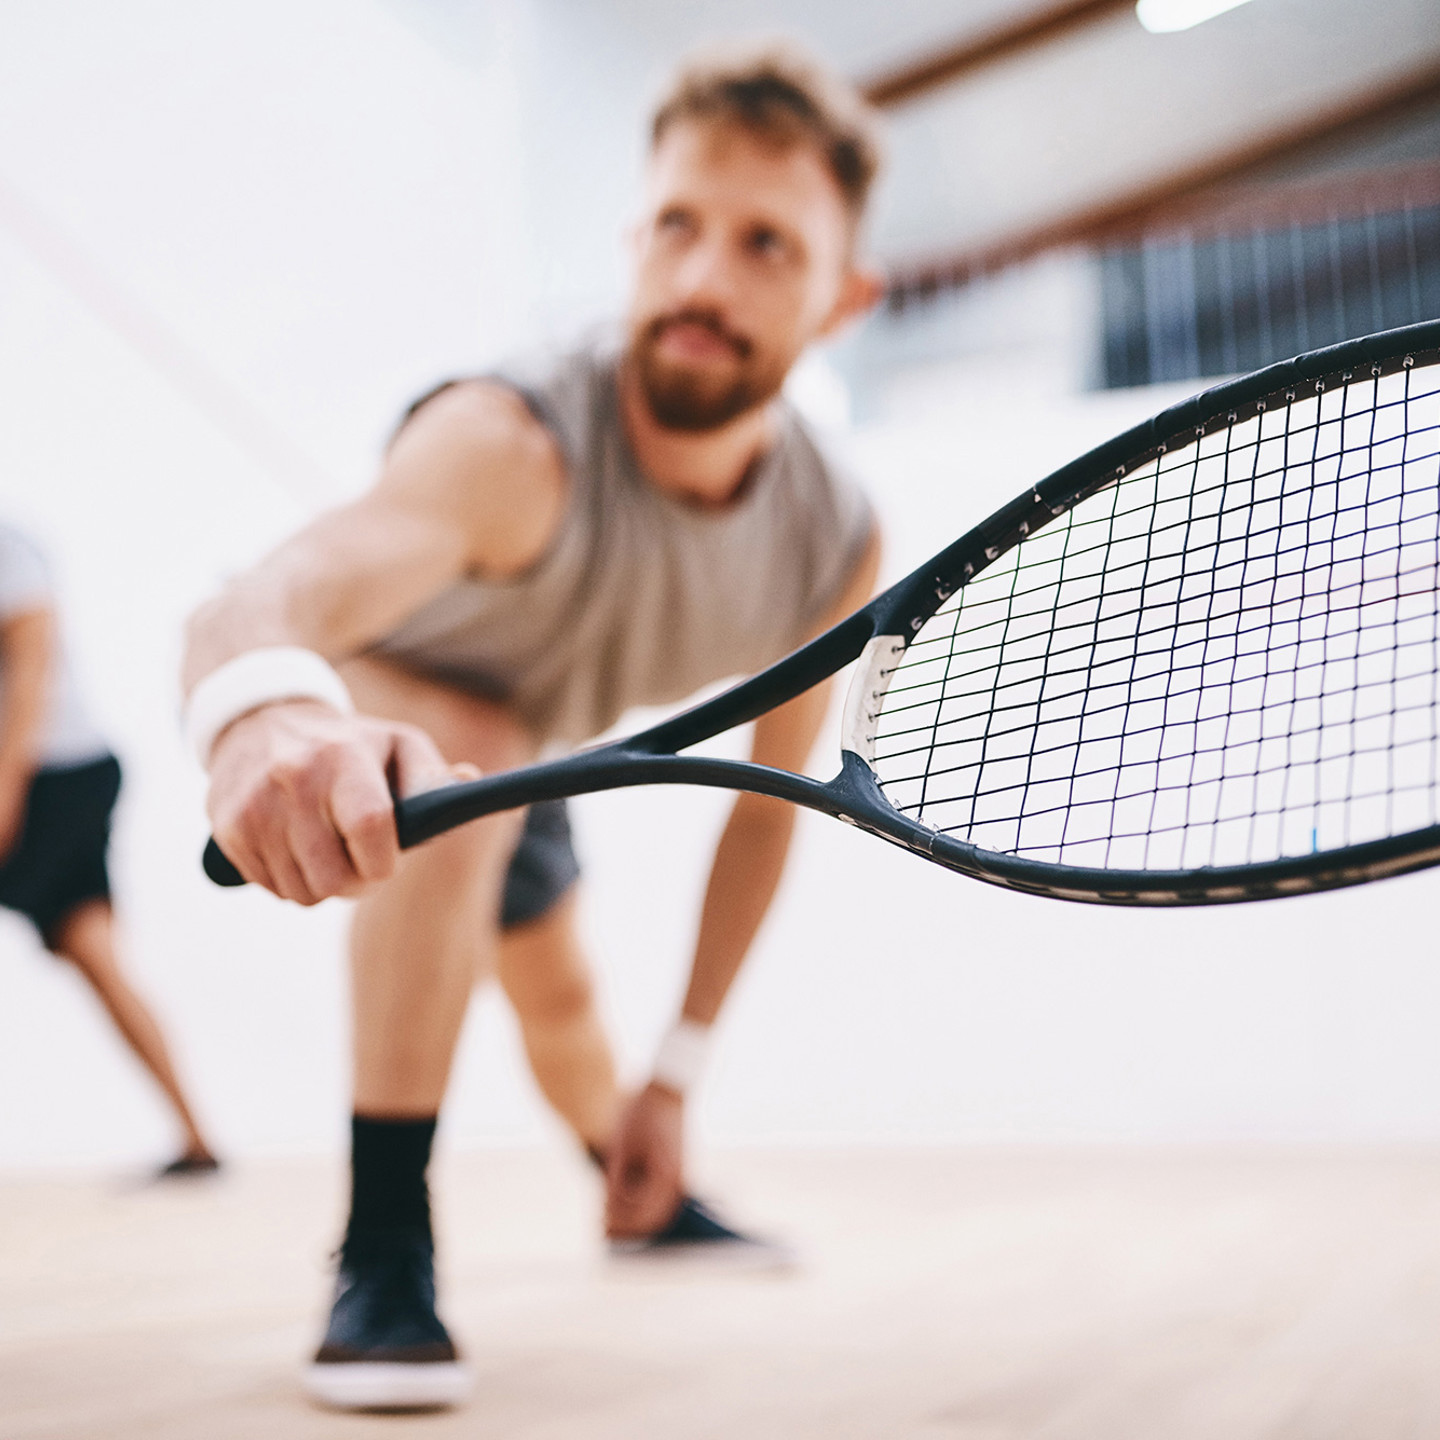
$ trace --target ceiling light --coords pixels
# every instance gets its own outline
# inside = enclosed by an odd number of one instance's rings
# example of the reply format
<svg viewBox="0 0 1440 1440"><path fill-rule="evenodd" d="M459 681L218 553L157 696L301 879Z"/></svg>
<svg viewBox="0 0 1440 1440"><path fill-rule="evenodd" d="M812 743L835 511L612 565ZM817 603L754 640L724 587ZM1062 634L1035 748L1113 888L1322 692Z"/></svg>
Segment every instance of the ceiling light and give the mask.
<svg viewBox="0 0 1440 1440"><path fill-rule="evenodd" d="M1139 20L1146 30L1155 33L1169 33L1188 29L1247 2L1247 0L1137 0L1136 11Z"/></svg>

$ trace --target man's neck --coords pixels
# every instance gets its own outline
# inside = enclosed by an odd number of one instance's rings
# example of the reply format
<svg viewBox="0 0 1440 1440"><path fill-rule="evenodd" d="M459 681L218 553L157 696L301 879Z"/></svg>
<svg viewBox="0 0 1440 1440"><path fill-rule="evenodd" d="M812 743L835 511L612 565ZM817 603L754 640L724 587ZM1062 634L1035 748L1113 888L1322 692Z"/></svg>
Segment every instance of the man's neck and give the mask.
<svg viewBox="0 0 1440 1440"><path fill-rule="evenodd" d="M650 409L631 365L622 362L618 378L622 422L633 453L645 477L661 491L699 507L720 508L734 500L753 464L772 443L776 426L772 406L762 406L717 429L703 432L678 431L659 425Z"/></svg>

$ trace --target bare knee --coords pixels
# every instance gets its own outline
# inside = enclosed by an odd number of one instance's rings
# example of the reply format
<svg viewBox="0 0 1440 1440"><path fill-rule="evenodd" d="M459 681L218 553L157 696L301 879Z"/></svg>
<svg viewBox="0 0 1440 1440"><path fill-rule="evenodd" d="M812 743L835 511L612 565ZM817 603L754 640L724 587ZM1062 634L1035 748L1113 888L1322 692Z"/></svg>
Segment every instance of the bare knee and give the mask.
<svg viewBox="0 0 1440 1440"><path fill-rule="evenodd" d="M522 1024L558 1026L580 1019L595 1007L595 985L573 930L573 898L567 896L540 919L504 932L501 939L499 975L503 987Z"/></svg>
<svg viewBox="0 0 1440 1440"><path fill-rule="evenodd" d="M544 1026L561 1026L579 1019L591 1012L595 1004L595 991L588 975L568 972L562 976L550 978L545 984L529 986L518 992L507 984L506 991L522 1023Z"/></svg>

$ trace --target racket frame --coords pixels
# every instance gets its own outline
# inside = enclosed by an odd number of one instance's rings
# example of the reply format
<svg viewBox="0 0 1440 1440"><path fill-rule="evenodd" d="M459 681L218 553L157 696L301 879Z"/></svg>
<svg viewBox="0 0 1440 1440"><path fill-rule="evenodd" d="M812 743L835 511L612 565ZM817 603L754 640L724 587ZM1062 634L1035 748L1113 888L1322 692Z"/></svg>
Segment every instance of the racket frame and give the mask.
<svg viewBox="0 0 1440 1440"><path fill-rule="evenodd" d="M1051 474L847 618L762 672L701 703L632 736L563 757L405 798L396 807L400 844L407 849L464 822L528 804L635 785L691 784L770 795L831 815L973 878L1022 892L1080 902L1154 907L1233 903L1344 887L1440 863L1440 825L1357 845L1250 865L1171 870L1132 870L1076 867L983 850L900 813L885 798L873 768L873 724L890 675L909 642L952 595L1021 541L1178 442L1188 443L1263 413L1273 400L1292 401L1357 377L1378 378L1440 357L1440 320L1330 346L1208 389L1151 417ZM840 771L827 782L749 762L679 752L760 717L858 660L845 702ZM205 868L216 879L212 853L231 871L211 842Z"/></svg>

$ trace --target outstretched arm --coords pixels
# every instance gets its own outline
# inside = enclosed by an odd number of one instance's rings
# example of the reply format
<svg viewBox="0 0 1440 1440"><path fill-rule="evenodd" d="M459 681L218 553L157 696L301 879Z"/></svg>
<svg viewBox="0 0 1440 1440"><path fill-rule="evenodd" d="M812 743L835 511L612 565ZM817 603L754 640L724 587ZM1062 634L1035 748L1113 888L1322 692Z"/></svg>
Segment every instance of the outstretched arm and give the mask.
<svg viewBox="0 0 1440 1440"><path fill-rule="evenodd" d="M682 1009L682 1020L707 1029L714 1022L778 889L794 830L796 811L788 802L746 792L738 796L717 847L704 902L692 970ZM649 1234L665 1224L681 1196L683 1096L656 1078L635 1097L622 1117L608 1165L608 1230L616 1237ZM757 763L798 772L805 768L827 711L831 686L826 681L755 721L751 755ZM873 591L879 560L879 535L874 533L843 595L815 632L819 633L863 605Z"/></svg>
<svg viewBox="0 0 1440 1440"><path fill-rule="evenodd" d="M459 576L473 570L499 578L517 573L541 554L563 510L565 479L557 449L517 396L496 386L469 384L442 393L419 410L394 442L377 485L361 499L319 518L233 584L192 618L183 672L188 694L236 657L278 646L309 650L311 672L349 657L377 641ZM206 758L211 778L209 808L215 839L243 875L282 896L308 905L333 894L353 894L392 873L399 855L390 789L406 794L447 779L450 773L433 743L416 728L345 713L320 699L281 699L246 709L216 735Z"/></svg>

